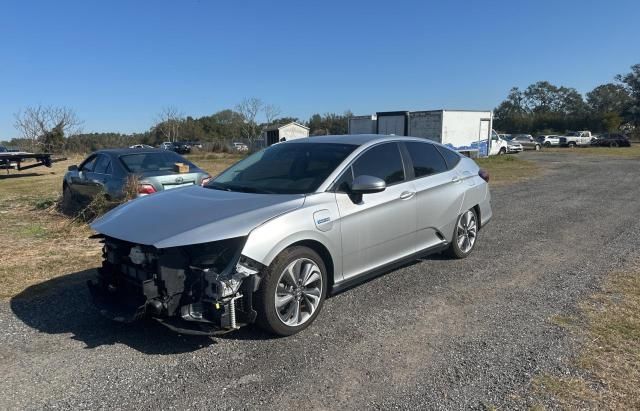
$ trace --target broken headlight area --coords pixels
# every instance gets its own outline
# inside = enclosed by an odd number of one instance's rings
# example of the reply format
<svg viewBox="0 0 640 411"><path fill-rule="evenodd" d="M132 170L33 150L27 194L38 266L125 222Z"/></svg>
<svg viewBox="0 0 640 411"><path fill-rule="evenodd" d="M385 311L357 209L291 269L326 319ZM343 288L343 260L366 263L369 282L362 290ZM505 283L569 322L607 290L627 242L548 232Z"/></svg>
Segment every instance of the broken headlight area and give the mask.
<svg viewBox="0 0 640 411"><path fill-rule="evenodd" d="M140 245L104 236L103 261L96 281L89 281L89 287L94 301L102 314L116 321L129 322L151 316L175 331L193 334L213 334L234 330L245 324L254 322L256 315L252 302L253 295L259 284L259 274L263 267L258 263L245 257L240 254L245 242L244 237L193 245L160 249L150 246Z"/></svg>

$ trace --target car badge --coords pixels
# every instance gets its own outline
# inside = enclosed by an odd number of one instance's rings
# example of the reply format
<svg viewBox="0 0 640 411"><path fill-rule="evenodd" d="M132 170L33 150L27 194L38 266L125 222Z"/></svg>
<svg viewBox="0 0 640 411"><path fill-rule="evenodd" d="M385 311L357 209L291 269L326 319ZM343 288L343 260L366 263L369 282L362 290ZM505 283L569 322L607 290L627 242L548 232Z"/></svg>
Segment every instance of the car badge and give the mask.
<svg viewBox="0 0 640 411"><path fill-rule="evenodd" d="M179 184L183 183L183 181L184 181L182 177L177 177L175 180L176 183Z"/></svg>

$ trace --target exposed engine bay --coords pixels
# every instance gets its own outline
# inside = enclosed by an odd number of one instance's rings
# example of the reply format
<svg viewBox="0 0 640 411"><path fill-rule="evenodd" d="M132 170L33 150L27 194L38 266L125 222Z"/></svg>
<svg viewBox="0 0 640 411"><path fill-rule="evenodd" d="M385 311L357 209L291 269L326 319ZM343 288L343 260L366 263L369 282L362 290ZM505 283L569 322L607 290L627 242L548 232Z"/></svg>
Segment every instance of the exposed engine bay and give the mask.
<svg viewBox="0 0 640 411"><path fill-rule="evenodd" d="M185 334L200 334L207 335L220 334L237 329L241 326L255 321L256 313L253 307L253 294L258 288L260 280L259 273L264 268L261 264L240 255L247 237L241 237L206 243L159 249L152 246L134 244L106 236L98 235L104 245L102 267L98 269L98 279L88 283L93 300L102 314L115 321L131 322L147 317L153 318L175 331Z"/></svg>

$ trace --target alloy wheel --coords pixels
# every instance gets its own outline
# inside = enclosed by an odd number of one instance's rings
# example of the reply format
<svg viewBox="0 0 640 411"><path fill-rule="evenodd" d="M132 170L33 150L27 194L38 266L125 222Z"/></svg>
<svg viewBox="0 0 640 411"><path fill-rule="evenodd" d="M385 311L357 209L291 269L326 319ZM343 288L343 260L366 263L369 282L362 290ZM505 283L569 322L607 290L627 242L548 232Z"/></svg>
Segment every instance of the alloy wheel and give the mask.
<svg viewBox="0 0 640 411"><path fill-rule="evenodd" d="M315 262L307 258L301 258L293 261L284 269L279 278L275 293L275 310L280 321L285 325L293 327L300 326L310 319L316 310L320 302L323 289L323 283L320 269Z"/></svg>
<svg viewBox="0 0 640 411"><path fill-rule="evenodd" d="M459 218L457 226L457 243L460 250L464 253L470 252L475 243L477 235L477 225L475 213L469 209Z"/></svg>

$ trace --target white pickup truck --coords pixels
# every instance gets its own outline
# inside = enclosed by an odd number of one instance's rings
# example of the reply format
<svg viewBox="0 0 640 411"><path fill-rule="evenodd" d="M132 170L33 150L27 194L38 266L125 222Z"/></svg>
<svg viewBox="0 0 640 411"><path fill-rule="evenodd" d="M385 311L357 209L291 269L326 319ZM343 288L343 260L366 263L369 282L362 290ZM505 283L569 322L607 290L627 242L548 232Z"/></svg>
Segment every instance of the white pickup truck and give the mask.
<svg viewBox="0 0 640 411"><path fill-rule="evenodd" d="M590 131L576 131L567 133L566 135L559 138L559 145L564 147L587 146L591 144L593 137Z"/></svg>

